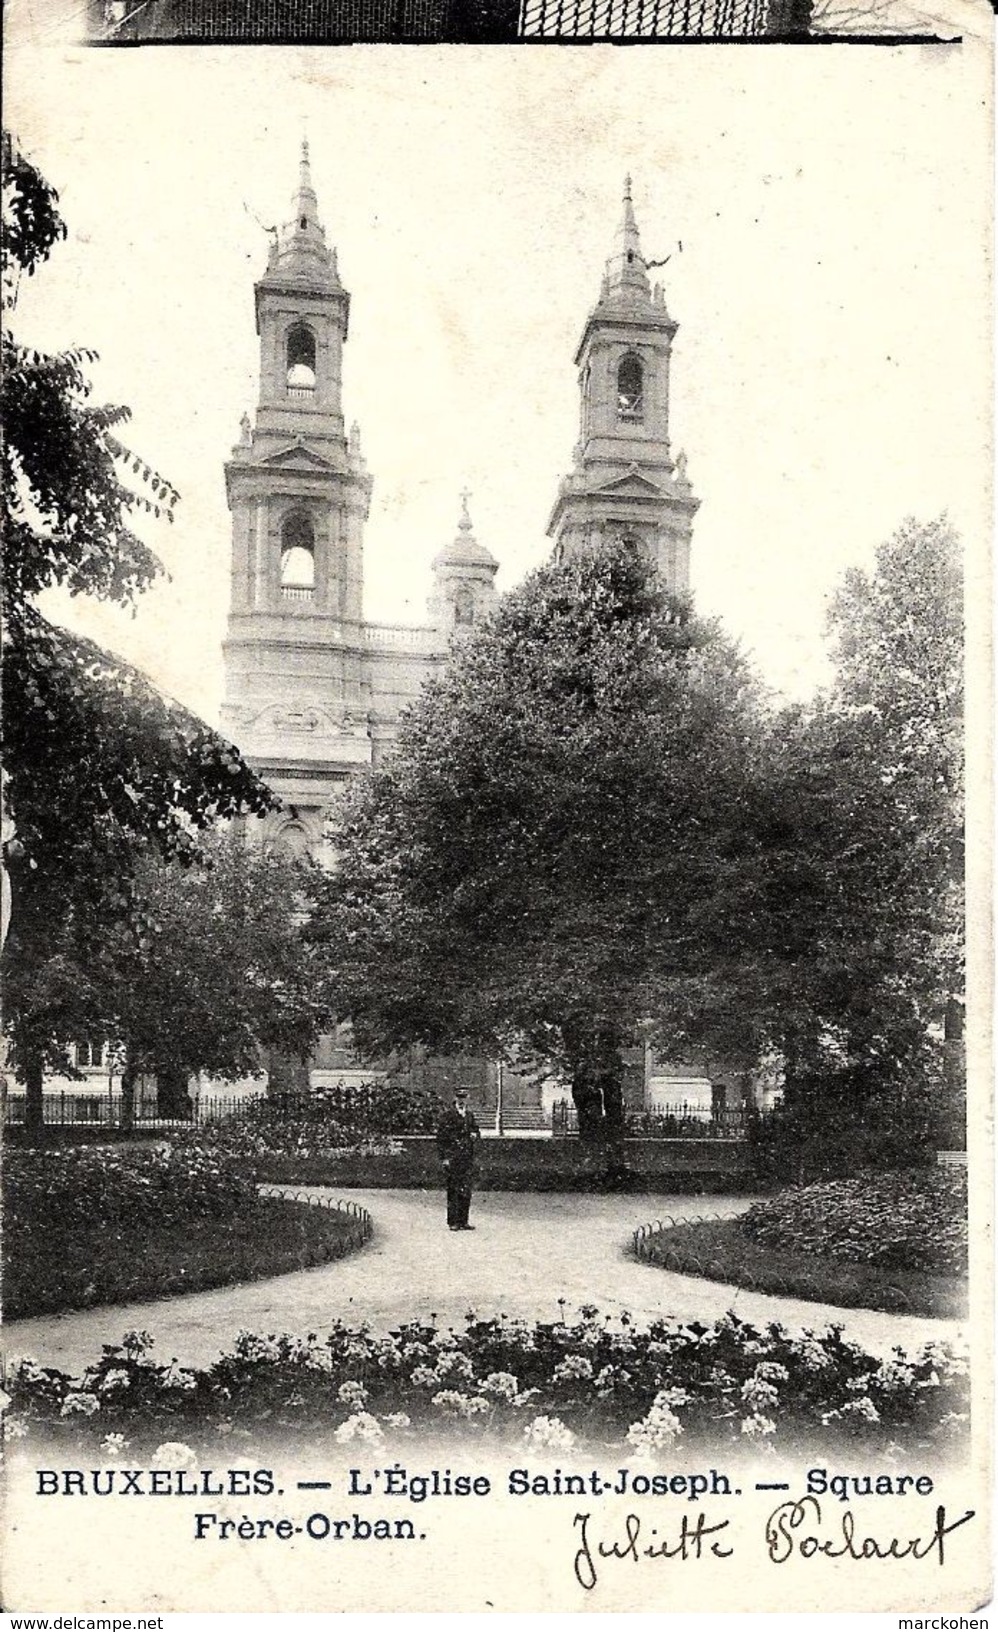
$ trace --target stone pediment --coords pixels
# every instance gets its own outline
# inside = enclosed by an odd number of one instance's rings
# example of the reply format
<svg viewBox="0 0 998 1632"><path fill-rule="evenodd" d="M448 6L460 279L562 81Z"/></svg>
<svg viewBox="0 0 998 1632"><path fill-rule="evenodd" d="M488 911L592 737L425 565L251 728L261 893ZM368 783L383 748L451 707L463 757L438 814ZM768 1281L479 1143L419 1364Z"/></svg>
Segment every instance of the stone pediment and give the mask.
<svg viewBox="0 0 998 1632"><path fill-rule="evenodd" d="M334 470L338 468L334 463L299 440L276 450L264 458L261 462L271 469L298 470L306 471L319 469L325 471Z"/></svg>
<svg viewBox="0 0 998 1632"><path fill-rule="evenodd" d="M635 465L624 474L601 484L591 490L595 493L615 498L635 498L642 499L661 498L664 488L641 473Z"/></svg>

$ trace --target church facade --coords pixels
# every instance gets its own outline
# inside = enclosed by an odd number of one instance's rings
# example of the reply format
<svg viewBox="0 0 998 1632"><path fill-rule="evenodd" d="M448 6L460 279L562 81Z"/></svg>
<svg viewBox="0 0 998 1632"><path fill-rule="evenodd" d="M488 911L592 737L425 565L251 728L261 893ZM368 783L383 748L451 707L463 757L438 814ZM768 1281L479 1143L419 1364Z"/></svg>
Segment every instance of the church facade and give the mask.
<svg viewBox="0 0 998 1632"><path fill-rule="evenodd" d="M232 524L231 603L224 649L225 687L222 728L282 801L262 826L263 843L321 857L325 817L350 779L378 765L395 740L400 714L446 657L453 637L482 619L494 602L497 561L474 536L465 501L456 536L432 561L425 625L376 624L365 620L363 536L372 489L356 425L347 426L342 397L342 358L348 335L350 300L321 222L305 143L291 219L274 235L265 272L254 288L260 351L258 403L224 469ZM593 548L608 537L624 538L650 557L665 583L679 593L688 590L692 524L697 507L681 452L673 456L669 424L671 351L677 328L643 257L628 178L615 243L575 355L580 397L580 430L572 468L559 485L547 528L556 560ZM499 1084L495 1065L468 1060L440 1063L440 1087L459 1076L487 1116L495 1110ZM537 1089L506 1072L504 1090L510 1122L541 1126L548 1118ZM313 1062L313 1084L353 1074L350 1052L328 1037ZM630 1064L628 1099L640 1105L652 1088L648 1051L637 1049ZM657 1096L678 1100L705 1080L672 1070L656 1083Z"/></svg>
<svg viewBox="0 0 998 1632"><path fill-rule="evenodd" d="M224 651L223 729L283 801L281 813L268 819L264 841L300 851L318 851L325 812L351 777L378 764L395 739L400 713L446 656L452 636L481 619L495 599L496 559L474 536L465 501L456 536L433 560L425 625L382 625L365 620L363 535L372 489L356 424L347 427L342 396L342 363L351 302L320 221L306 143L290 221L275 235L265 272L254 288L260 351L258 403L224 469L232 524L231 602ZM692 522L696 509L682 454L672 457L669 430L670 360L676 327L643 259L628 179L616 242L575 357L580 389L580 431L573 468L560 485L548 526L556 559L589 548L610 535L628 539L653 559L664 582L680 593L688 588Z"/></svg>
<svg viewBox="0 0 998 1632"><path fill-rule="evenodd" d="M319 852L326 810L351 777L376 765L395 738L400 713L446 656L452 633L479 620L494 599L497 561L474 539L466 501L455 538L434 559L425 626L372 624L364 618L363 534L373 485L362 456L358 426L345 427L341 365L348 334L350 299L320 222L306 144L291 219L273 241L265 274L255 286L256 325L260 343L259 395L254 420L244 417L240 439L224 468L232 522L231 601L224 655L223 729L282 800L282 811L267 821L264 840L296 852Z"/></svg>

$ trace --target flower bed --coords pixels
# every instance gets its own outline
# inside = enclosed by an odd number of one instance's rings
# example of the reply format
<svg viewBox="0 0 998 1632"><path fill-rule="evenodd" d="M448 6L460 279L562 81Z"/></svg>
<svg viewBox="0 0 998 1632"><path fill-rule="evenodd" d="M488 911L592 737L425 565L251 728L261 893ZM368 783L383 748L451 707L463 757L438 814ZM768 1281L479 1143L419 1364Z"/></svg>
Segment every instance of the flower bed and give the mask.
<svg viewBox="0 0 998 1632"><path fill-rule="evenodd" d="M77 1379L23 1360L10 1371L8 1433L53 1439L66 1452L147 1455L182 1453L193 1459L220 1441L249 1448L287 1442L382 1445L420 1436L523 1444L552 1451L611 1445L638 1456L683 1444L693 1450L771 1444L789 1454L818 1443L831 1448L840 1442L867 1456L949 1447L967 1433L970 1387L965 1361L942 1343L880 1361L842 1338L841 1330L790 1332L776 1324L759 1329L730 1314L710 1325L662 1319L641 1330L585 1307L576 1320L537 1324L469 1315L461 1332L413 1322L384 1337L337 1323L326 1338L241 1334L232 1352L204 1370L155 1363L149 1333L130 1333Z"/></svg>
<svg viewBox="0 0 998 1632"><path fill-rule="evenodd" d="M5 1157L3 1188L6 1232L14 1245L36 1234L70 1233L81 1227L88 1230L130 1229L148 1223L182 1223L191 1218L219 1219L233 1216L255 1196L255 1174L252 1165L191 1143L177 1146L148 1147L128 1146L8 1151Z"/></svg>
<svg viewBox="0 0 998 1632"><path fill-rule="evenodd" d="M188 1220L150 1221L125 1229L77 1226L68 1233L53 1226L47 1235L37 1232L26 1239L5 1233L4 1314L7 1321L87 1307L144 1300L261 1279L326 1263L361 1245L368 1232L356 1215L331 1208L255 1195L231 1216L191 1216Z"/></svg>
<svg viewBox="0 0 998 1632"><path fill-rule="evenodd" d="M738 1221L741 1232L762 1245L804 1254L890 1269L966 1274L968 1238L966 1169L954 1167L939 1167L931 1169L869 1174L789 1190L754 1206Z"/></svg>
<svg viewBox="0 0 998 1632"><path fill-rule="evenodd" d="M179 1141L160 1148L120 1146L6 1152L4 1168L4 1315L10 1320L75 1308L155 1297L260 1278L325 1262L353 1245L356 1221L332 1211L258 1197L254 1161Z"/></svg>
<svg viewBox="0 0 998 1632"><path fill-rule="evenodd" d="M635 1232L634 1245L638 1257L674 1273L698 1276L755 1291L819 1302L841 1308L867 1308L939 1318L963 1318L967 1311L967 1282L962 1278L821 1257L761 1244L743 1232L737 1218L709 1220L646 1228Z"/></svg>

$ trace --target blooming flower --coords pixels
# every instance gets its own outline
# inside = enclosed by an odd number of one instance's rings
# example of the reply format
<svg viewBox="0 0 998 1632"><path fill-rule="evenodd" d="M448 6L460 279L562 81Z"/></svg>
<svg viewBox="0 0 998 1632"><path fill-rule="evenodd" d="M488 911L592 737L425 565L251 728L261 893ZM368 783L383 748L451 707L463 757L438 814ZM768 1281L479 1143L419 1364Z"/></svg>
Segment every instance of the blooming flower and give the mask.
<svg viewBox="0 0 998 1632"><path fill-rule="evenodd" d="M913 1367L894 1359L882 1361L872 1380L884 1393L891 1394L905 1392L914 1385L915 1375Z"/></svg>
<svg viewBox="0 0 998 1632"><path fill-rule="evenodd" d="M333 1438L340 1443L347 1443L357 1440L373 1445L379 1445L385 1437L381 1425L373 1415L365 1412L357 1412L348 1417L334 1432Z"/></svg>
<svg viewBox="0 0 998 1632"><path fill-rule="evenodd" d="M66 1394L62 1402L60 1413L61 1418L73 1415L92 1416L100 1410L100 1403L96 1396L90 1393L71 1391Z"/></svg>
<svg viewBox="0 0 998 1632"><path fill-rule="evenodd" d="M524 1437L532 1447L540 1449L567 1450L574 1446L576 1436L559 1418L543 1415L535 1418L524 1430Z"/></svg>
<svg viewBox="0 0 998 1632"><path fill-rule="evenodd" d="M748 1437L763 1437L775 1434L776 1430L776 1423L770 1418L762 1414L756 1413L742 1419L741 1426L741 1433Z"/></svg>
<svg viewBox="0 0 998 1632"><path fill-rule="evenodd" d="M857 1421L873 1424L879 1423L881 1419L876 1407L867 1394L846 1402L843 1406L822 1415L822 1423L826 1426L833 1422L844 1422Z"/></svg>
<svg viewBox="0 0 998 1632"><path fill-rule="evenodd" d="M669 1444L683 1432L682 1424L670 1407L663 1393L659 1393L645 1417L628 1428L627 1438L629 1443L640 1450L653 1450Z"/></svg>
<svg viewBox="0 0 998 1632"><path fill-rule="evenodd" d="M488 1410L488 1403L479 1396L472 1396L453 1390L442 1390L433 1396L432 1403L438 1410L469 1420L476 1415Z"/></svg>
<svg viewBox="0 0 998 1632"><path fill-rule="evenodd" d="M473 1366L465 1354L457 1352L446 1352L441 1354L436 1364L436 1372L439 1378L448 1378L460 1380L470 1380L473 1376Z"/></svg>
<svg viewBox="0 0 998 1632"><path fill-rule="evenodd" d="M129 1443L121 1433L110 1433L105 1435L101 1443L101 1448L105 1455L113 1458L120 1455L129 1448Z"/></svg>
<svg viewBox="0 0 998 1632"><path fill-rule="evenodd" d="M436 1370L425 1365L418 1365L414 1369L410 1377L411 1384L416 1387L434 1387L440 1379Z"/></svg>
<svg viewBox="0 0 998 1632"><path fill-rule="evenodd" d="M807 1370L818 1371L829 1368L833 1362L820 1341L810 1332L803 1332L791 1340L790 1347L795 1357L800 1360Z"/></svg>
<svg viewBox="0 0 998 1632"><path fill-rule="evenodd" d="M44 1379L45 1372L38 1362L32 1357L24 1357L15 1363L13 1374L18 1381L25 1383L36 1383Z"/></svg>
<svg viewBox="0 0 998 1632"><path fill-rule="evenodd" d="M776 1384L789 1380L789 1373L786 1367L781 1364L770 1361L760 1361L755 1368L755 1377L763 1381Z"/></svg>
<svg viewBox="0 0 998 1632"><path fill-rule="evenodd" d="M778 1390L770 1383L761 1379L756 1375L744 1382L741 1391L741 1399L754 1412L777 1408L779 1404Z"/></svg>
<svg viewBox="0 0 998 1632"><path fill-rule="evenodd" d="M180 1470L196 1467L197 1463L197 1455L191 1447L182 1442L165 1442L157 1448L151 1459L151 1464L156 1467Z"/></svg>
<svg viewBox="0 0 998 1632"><path fill-rule="evenodd" d="M353 1380L348 1380L341 1384L337 1391L337 1398L342 1404L353 1407L362 1407L368 1400L368 1391L362 1382Z"/></svg>
<svg viewBox="0 0 998 1632"><path fill-rule="evenodd" d="M593 1375L592 1363L583 1356L575 1355L569 1355L556 1366L552 1375L554 1381L592 1380Z"/></svg>
<svg viewBox="0 0 998 1632"><path fill-rule="evenodd" d="M479 1385L481 1392L512 1402L518 1394L518 1380L514 1374L507 1372L492 1372Z"/></svg>
<svg viewBox="0 0 998 1632"><path fill-rule="evenodd" d="M116 1368L108 1371L100 1382L99 1387L101 1393L112 1393L128 1387L131 1379L128 1371L120 1368Z"/></svg>
<svg viewBox="0 0 998 1632"><path fill-rule="evenodd" d="M382 1420L385 1425L393 1429L403 1429L411 1426L411 1419L405 1412L396 1412L385 1415Z"/></svg>
<svg viewBox="0 0 998 1632"><path fill-rule="evenodd" d="M27 1437L29 1433L28 1424L22 1419L7 1415L3 1420L3 1435L5 1439L15 1440Z"/></svg>

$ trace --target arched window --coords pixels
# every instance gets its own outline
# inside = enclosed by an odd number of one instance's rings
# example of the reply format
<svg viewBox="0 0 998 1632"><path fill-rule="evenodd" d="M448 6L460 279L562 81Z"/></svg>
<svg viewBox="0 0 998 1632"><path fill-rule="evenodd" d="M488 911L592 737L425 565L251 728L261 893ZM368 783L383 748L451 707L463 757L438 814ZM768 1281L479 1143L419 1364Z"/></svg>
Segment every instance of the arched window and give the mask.
<svg viewBox="0 0 998 1632"><path fill-rule="evenodd" d="M459 625L471 625L474 621L475 611L473 593L467 585L460 585L456 590L454 596L454 607L455 623Z"/></svg>
<svg viewBox="0 0 998 1632"><path fill-rule="evenodd" d="M314 393L316 380L316 346L314 334L305 324L298 323L289 331L286 350L286 382L289 394L295 396L309 396Z"/></svg>
<svg viewBox="0 0 998 1632"><path fill-rule="evenodd" d="M315 582L314 531L309 517L304 511L294 511L284 521L281 540L281 592L283 598L293 600L311 600Z"/></svg>
<svg viewBox="0 0 998 1632"><path fill-rule="evenodd" d="M618 418L626 420L641 420L643 416L643 372L641 362L635 354L629 353L622 360L619 366L617 376L618 406Z"/></svg>
<svg viewBox="0 0 998 1632"><path fill-rule="evenodd" d="M276 836L273 847L275 853L292 860L304 860L308 858L310 849L307 831L301 823L293 821L283 826Z"/></svg>

